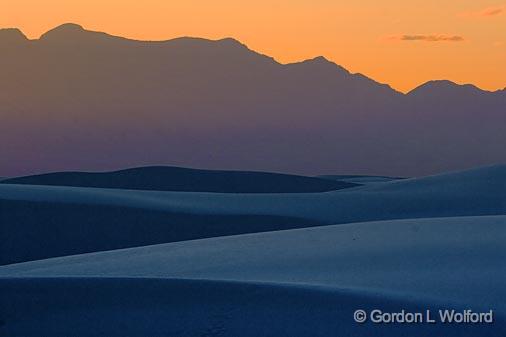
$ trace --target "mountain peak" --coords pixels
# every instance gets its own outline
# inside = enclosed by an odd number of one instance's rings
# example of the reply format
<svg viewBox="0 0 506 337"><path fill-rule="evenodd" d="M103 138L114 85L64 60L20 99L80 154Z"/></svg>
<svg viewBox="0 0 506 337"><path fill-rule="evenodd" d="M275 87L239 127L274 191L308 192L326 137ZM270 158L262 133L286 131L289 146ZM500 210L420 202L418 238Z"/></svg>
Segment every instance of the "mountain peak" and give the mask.
<svg viewBox="0 0 506 337"><path fill-rule="evenodd" d="M287 66L302 66L309 67L309 69L326 72L326 71L330 71L332 75L336 70L342 73L346 74L350 74L348 70L341 66L329 60L323 56L318 56L311 59L309 59L299 62L287 64Z"/></svg>
<svg viewBox="0 0 506 337"><path fill-rule="evenodd" d="M323 56L319 55L321 56L318 56L312 59L313 62L330 63L333 63Z"/></svg>
<svg viewBox="0 0 506 337"><path fill-rule="evenodd" d="M303 63L307 63L324 66L340 67L335 63L329 60L323 56L318 56L311 59L306 59L308 60L303 61Z"/></svg>
<svg viewBox="0 0 506 337"><path fill-rule="evenodd" d="M460 85L456 83L449 80L431 80L429 81L428 81L419 86L418 88L446 88L457 87Z"/></svg>
<svg viewBox="0 0 506 337"><path fill-rule="evenodd" d="M425 83L417 87L408 93L408 95L414 95L418 96L423 95L423 96L430 95L446 95L459 92L466 92L471 94L484 91L471 84L467 84L461 85L451 81L447 80L433 80Z"/></svg>
<svg viewBox="0 0 506 337"><path fill-rule="evenodd" d="M211 40L218 44L225 47L238 49L241 50L247 50L251 51L248 47L247 45L236 39L231 37L227 37L222 39L216 40Z"/></svg>
<svg viewBox="0 0 506 337"><path fill-rule="evenodd" d="M7 28L5 29L0 29L0 42L5 42L10 44L15 43L17 44L28 41L27 37L18 29L16 28Z"/></svg>
<svg viewBox="0 0 506 337"><path fill-rule="evenodd" d="M77 24L71 23L67 23L56 27L43 34L40 38L41 40L45 40L55 38L63 38L72 37L76 35L86 31L83 27Z"/></svg>
<svg viewBox="0 0 506 337"><path fill-rule="evenodd" d="M224 43L232 45L237 45L242 46L244 47L245 45L236 39L231 37L227 37L219 40L217 40L217 42L222 43Z"/></svg>

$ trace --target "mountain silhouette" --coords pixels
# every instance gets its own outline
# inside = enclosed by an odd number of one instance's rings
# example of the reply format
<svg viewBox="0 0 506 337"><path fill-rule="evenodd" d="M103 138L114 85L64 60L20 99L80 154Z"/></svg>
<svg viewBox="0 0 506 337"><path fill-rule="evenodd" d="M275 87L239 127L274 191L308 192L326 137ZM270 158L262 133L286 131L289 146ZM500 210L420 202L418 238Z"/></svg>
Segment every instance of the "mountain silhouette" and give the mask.
<svg viewBox="0 0 506 337"><path fill-rule="evenodd" d="M0 29L0 41L4 44L8 46L9 45L14 45L18 44L25 43L29 40L27 38L19 29L13 28L9 28L7 29Z"/></svg>
<svg viewBox="0 0 506 337"><path fill-rule="evenodd" d="M0 184L17 184L40 185L84 187L125 189L136 190L180 191L189 192L253 193L276 193L323 192L359 186L359 184L302 176L262 172L230 171L221 171L203 170L173 167L141 167L112 172L89 173L85 172L61 172L7 179L0 182Z"/></svg>
<svg viewBox="0 0 506 337"><path fill-rule="evenodd" d="M287 172L302 174L348 174L414 176L505 161L506 91L488 92L469 85L462 86L446 81L429 82L404 95L361 74L354 74L323 57L290 64L281 64L272 58L256 52L234 39L210 40L186 37L163 41L137 41L86 30L78 24L64 24L42 35L40 39L29 40L17 29L0 30L0 59L1 154L0 177L66 170L111 170L123 167L165 165Z"/></svg>

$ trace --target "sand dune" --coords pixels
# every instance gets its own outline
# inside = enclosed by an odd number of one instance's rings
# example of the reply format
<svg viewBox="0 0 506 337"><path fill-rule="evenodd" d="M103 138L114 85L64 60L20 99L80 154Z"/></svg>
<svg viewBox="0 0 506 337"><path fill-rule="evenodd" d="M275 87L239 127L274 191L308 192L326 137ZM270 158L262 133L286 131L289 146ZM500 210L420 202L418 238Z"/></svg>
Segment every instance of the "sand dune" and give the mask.
<svg viewBox="0 0 506 337"><path fill-rule="evenodd" d="M433 176L400 180L372 186L365 186L324 193L234 194L178 192L132 191L104 189L0 184L0 200L41 202L71 204L122 206L159 210L176 211L194 214L261 214L295 216L328 222L346 222L366 220L419 217L417 215L424 217L468 215L484 215L503 214L506 204L504 189L506 181L506 164Z"/></svg>
<svg viewBox="0 0 506 337"><path fill-rule="evenodd" d="M0 336L18 336L29 337L47 333L52 336L119 336L123 337L168 336L188 337L201 336L249 336L253 337L266 336L321 337L336 336L382 336L386 337L405 336L470 336L504 336L504 330L498 326L505 321L500 317L494 325L411 325L403 324L391 325L355 324L351 318L354 308L370 309L377 308L393 311L403 308L415 312L429 309L438 310L437 304L392 296L341 289L302 286L189 280L101 278L46 278L42 279L0 279L0 292L2 300L15 304L2 307L3 324L0 328Z"/></svg>
<svg viewBox="0 0 506 337"><path fill-rule="evenodd" d="M355 183L301 176L275 173L261 172L233 171L204 170L174 167L142 167L110 172L61 172L7 179L2 182L8 184L17 184L86 187L128 189L135 190L179 191L202 192L243 193L287 193L320 192L336 190L359 186Z"/></svg>
<svg viewBox="0 0 506 337"><path fill-rule="evenodd" d="M339 181L349 182L353 183L362 184L367 184L378 183L389 182L395 180L402 179L404 178L390 177L378 176L356 175L324 175L319 177L321 178Z"/></svg>
<svg viewBox="0 0 506 337"><path fill-rule="evenodd" d="M290 336L366 335L391 336L428 336L435 333L446 336L501 336L504 332L506 309L504 302L506 275L504 243L506 239L506 216L406 220L362 223L199 240L45 260L0 267L1 296L10 303L1 312L4 322L3 332L30 336L46 332L51 335L57 325L61 334L92 328L95 334L119 335L127 329L133 336L154 335L202 336L213 332L217 336L277 336L288 331ZM463 308L477 310L494 310L496 323L492 325L461 326L449 325L357 325L352 320L354 309L368 309L378 308L387 311ZM83 310L91 307L93 311L83 316ZM43 315L32 316L31 312L40 312L44 308ZM121 313L115 313L114 307L122 307Z"/></svg>
<svg viewBox="0 0 506 337"><path fill-rule="evenodd" d="M499 215L506 213L506 197L504 192L505 166L494 166L484 168L424 178L410 179L323 193L273 194L235 194L138 191L86 188L0 184L0 215L2 236L6 238L2 254L3 264L28 260L88 252L226 235L323 225L377 220L453 216Z"/></svg>
<svg viewBox="0 0 506 337"><path fill-rule="evenodd" d="M279 193L257 194L173 192L51 186L0 184L0 203L1 255L6 263L35 259L39 260L0 266L0 336L223 336L370 336L504 336L506 332L506 264L506 220L505 165L498 165L434 176L371 183L354 188L318 193ZM358 309L391 312L422 312L449 309L494 313L494 324L392 324L354 323L353 314Z"/></svg>
<svg viewBox="0 0 506 337"><path fill-rule="evenodd" d="M446 300L455 303L492 304L499 309L506 309L503 299L506 291L501 285L506 281L506 267L503 262L506 255L504 244L506 237L506 216L482 216L400 220L328 226L189 241L56 258L0 267L0 277L128 277L179 278L304 284L346 288L367 289L413 295L421 298ZM454 288L464 278L467 283Z"/></svg>
<svg viewBox="0 0 506 337"><path fill-rule="evenodd" d="M313 226L326 224L318 221L286 216L227 214L196 214L128 207L11 201L0 201L0 237L5 238L0 247L0 265L52 257L170 242L220 236Z"/></svg>

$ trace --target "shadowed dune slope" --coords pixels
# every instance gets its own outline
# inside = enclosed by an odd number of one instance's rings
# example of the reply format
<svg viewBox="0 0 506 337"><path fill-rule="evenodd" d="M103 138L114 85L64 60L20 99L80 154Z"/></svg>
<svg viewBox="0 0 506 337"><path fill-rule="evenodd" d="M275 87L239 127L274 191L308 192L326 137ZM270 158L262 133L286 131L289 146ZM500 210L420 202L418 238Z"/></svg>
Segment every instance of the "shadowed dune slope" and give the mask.
<svg viewBox="0 0 506 337"><path fill-rule="evenodd" d="M410 294L416 297L431 299L436 298L457 303L461 302L478 305L493 304L496 309L506 310L506 305L502 300L506 294L506 289L500 285L506 283L506 272L504 243L506 239L506 216L494 216L393 220L306 228L188 241L55 258L9 265L0 267L0 277L126 277L181 278L305 284L344 288L356 288ZM452 290L451 285L458 285L463 278L470 281ZM423 264L431 268L419 268Z"/></svg>
<svg viewBox="0 0 506 337"><path fill-rule="evenodd" d="M356 175L323 175L317 177L319 178L332 180L339 181L361 184L365 185L378 183L389 182L395 180L406 179L404 178L394 177L378 176Z"/></svg>
<svg viewBox="0 0 506 337"><path fill-rule="evenodd" d="M8 305L0 306L0 336L47 334L90 331L89 335L121 336L127 332L133 336L153 335L168 336L277 336L282 335L303 336L355 335L396 336L504 336L506 309L504 302L506 275L504 243L506 239L506 216L384 221L300 229L191 241L58 258L0 267L0 296ZM482 311L494 310L495 323L490 325L396 324L380 326L368 323L358 326L353 320L353 311L378 309L388 312L437 310L441 308Z"/></svg>
<svg viewBox="0 0 506 337"><path fill-rule="evenodd" d="M74 172L61 172L7 179L1 182L7 184L19 184L65 186L126 189L140 190L177 191L237 193L279 193L318 192L329 191L358 186L358 184L346 182L334 181L312 177L262 172L226 171L203 170L173 167L143 167L112 172L98 173Z"/></svg>
<svg viewBox="0 0 506 337"><path fill-rule="evenodd" d="M494 325L402 324L395 325L359 324L354 323L352 317L355 307L370 311L376 308L393 312L402 309L413 312L424 312L429 309L438 312L437 304L375 293L371 294L357 291L293 286L287 285L204 281L131 278L62 278L56 279L45 278L41 279L0 279L0 301L10 304L0 306L0 337L22 336L26 337L39 336L43 333L52 336L77 336L143 337L147 336L170 337L218 336L223 337L271 337L288 336L295 337L362 336L396 337L401 336L422 337L444 336L449 337L504 336L503 317L498 317ZM463 309L456 306L447 306L448 308Z"/></svg>
<svg viewBox="0 0 506 337"><path fill-rule="evenodd" d="M247 194L150 191L137 191L113 189L0 184L0 200L43 202L63 204L76 204L122 206L189 213L208 214L263 214L292 216L320 220L324 222L341 222L378 219L388 215L392 218L400 217L441 216L503 214L506 208L506 198L504 191L506 180L506 164L486 167L432 176L399 180L372 185L321 193L293 193Z"/></svg>
<svg viewBox="0 0 506 337"><path fill-rule="evenodd" d="M3 239L0 249L0 265L61 256L171 242L221 236L314 226L326 224L318 221L286 216L245 214L231 215L182 213L132 207L48 203L41 202L7 201L0 200L0 235Z"/></svg>
<svg viewBox="0 0 506 337"><path fill-rule="evenodd" d="M323 193L243 194L141 191L110 189L0 184L0 232L4 241L1 257L3 264L43 258L111 249L226 235L355 222L392 219L506 214L506 199L504 183L506 175L504 166L494 166L443 175L383 183Z"/></svg>

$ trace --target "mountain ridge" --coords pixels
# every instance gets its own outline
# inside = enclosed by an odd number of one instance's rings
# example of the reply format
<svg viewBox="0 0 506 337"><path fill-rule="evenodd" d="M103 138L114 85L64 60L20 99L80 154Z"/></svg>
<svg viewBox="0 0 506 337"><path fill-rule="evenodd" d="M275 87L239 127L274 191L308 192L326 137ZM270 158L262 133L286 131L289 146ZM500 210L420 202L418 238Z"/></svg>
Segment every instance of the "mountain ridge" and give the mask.
<svg viewBox="0 0 506 337"><path fill-rule="evenodd" d="M344 67L332 61L321 55L299 61L287 63L281 63L269 56L250 49L247 45L232 37L226 37L218 39L210 39L198 37L186 36L169 39L159 40L142 40L113 35L103 32L85 29L82 25L69 22L55 27L42 34L38 39L28 39L20 29L16 28L6 28L0 29L0 42L2 42L2 35L4 31L13 31L10 33L24 37L23 41L28 42L50 40L54 38L67 38L81 34L92 34L99 36L131 42L148 43L168 43L183 40L194 41L222 43L232 44L237 46L241 46L256 54L264 56L271 59L280 65L289 66L307 63L311 63L320 65L326 63L334 65L352 75L357 75L362 76L374 82L388 87L395 91L408 95L423 87L439 81L450 82L460 87L465 87L471 85L483 92L494 92L505 91L506 88L493 91L483 89L473 84L458 84L448 80L430 80L425 82L405 93L398 91L386 83L381 83L361 73L351 73Z"/></svg>
<svg viewBox="0 0 506 337"><path fill-rule="evenodd" d="M17 28L2 28L4 29L0 29L0 43L5 40L5 43L13 43L17 44L22 43L26 41L29 41L22 31Z"/></svg>
<svg viewBox="0 0 506 337"><path fill-rule="evenodd" d="M0 39L3 52L0 67L0 101L3 129L0 135L0 144L10 144L1 150L0 176L12 176L55 171L105 171L120 167L161 165L238 170L273 171L309 175L334 173L397 176L418 176L467 167L493 164L505 160L502 144L506 143L504 131L506 96L503 91L492 93L446 81L430 82L407 96L362 74L354 74L323 57L283 65L270 57L256 52L234 39L209 40L198 38L181 38L158 42L143 42L121 38L98 32L89 32L76 25L65 25L54 30L43 39L27 41L17 44ZM12 31L7 35L20 37L18 32Z"/></svg>

